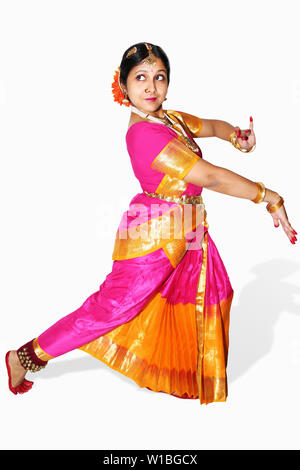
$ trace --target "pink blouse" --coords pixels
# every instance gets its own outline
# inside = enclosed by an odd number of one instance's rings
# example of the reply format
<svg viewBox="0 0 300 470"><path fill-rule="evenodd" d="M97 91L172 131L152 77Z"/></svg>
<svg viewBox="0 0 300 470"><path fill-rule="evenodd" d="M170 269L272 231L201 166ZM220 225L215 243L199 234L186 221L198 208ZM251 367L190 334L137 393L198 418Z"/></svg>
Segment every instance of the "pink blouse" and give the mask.
<svg viewBox="0 0 300 470"><path fill-rule="evenodd" d="M179 142L176 132L164 125L164 124L140 121L131 125L126 134L126 139L127 149L130 157L133 170L136 177L139 181L143 191L155 192L166 174L172 176L169 167L165 167L165 172L158 168L154 168L151 166L153 162L169 143L175 139ZM191 195L200 195L202 191L202 187L186 182L186 187L180 195L186 194ZM192 152L202 158L202 152L198 146L198 152ZM181 152L180 146L177 153ZM191 139L192 137L189 133Z"/></svg>

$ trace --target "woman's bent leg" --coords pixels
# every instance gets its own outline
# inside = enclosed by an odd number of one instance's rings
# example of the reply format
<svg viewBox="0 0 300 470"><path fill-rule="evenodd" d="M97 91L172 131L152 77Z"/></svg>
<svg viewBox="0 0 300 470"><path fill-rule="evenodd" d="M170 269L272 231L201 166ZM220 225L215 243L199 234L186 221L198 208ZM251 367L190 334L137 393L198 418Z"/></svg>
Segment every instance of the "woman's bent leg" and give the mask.
<svg viewBox="0 0 300 470"><path fill-rule="evenodd" d="M138 314L158 291L163 283L174 269L172 265L162 249L149 254L128 260L114 261L112 271L106 277L105 281L100 285L99 290L90 295L79 308L59 320L35 339L26 344L18 350L19 357L23 358L24 364L31 366L33 371L38 370L46 365L48 360L61 355L86 344L112 330L118 326L129 321Z"/></svg>

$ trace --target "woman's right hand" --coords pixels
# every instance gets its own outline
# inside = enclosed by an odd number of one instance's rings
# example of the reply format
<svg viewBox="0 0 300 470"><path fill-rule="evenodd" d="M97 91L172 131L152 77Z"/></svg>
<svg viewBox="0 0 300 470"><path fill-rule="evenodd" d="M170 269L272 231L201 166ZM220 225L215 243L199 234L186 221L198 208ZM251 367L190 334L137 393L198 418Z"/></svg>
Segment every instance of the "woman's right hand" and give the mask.
<svg viewBox="0 0 300 470"><path fill-rule="evenodd" d="M281 207L280 207L275 211L270 213L273 219L274 225L275 227L279 227L279 221L281 225L286 234L290 240L294 245L297 240L296 235L297 233L290 224L285 208L283 203Z"/></svg>

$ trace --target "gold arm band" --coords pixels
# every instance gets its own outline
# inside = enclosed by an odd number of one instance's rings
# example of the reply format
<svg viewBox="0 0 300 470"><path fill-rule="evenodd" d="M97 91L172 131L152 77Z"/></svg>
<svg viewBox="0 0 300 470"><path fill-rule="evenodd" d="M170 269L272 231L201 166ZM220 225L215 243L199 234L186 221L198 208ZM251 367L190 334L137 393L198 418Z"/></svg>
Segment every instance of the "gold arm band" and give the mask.
<svg viewBox="0 0 300 470"><path fill-rule="evenodd" d="M256 196L253 200L252 198L252 202L257 203L261 203L264 199L266 191L266 189L263 183L261 182L256 182L256 183L258 187L258 191Z"/></svg>
<svg viewBox="0 0 300 470"><path fill-rule="evenodd" d="M268 211L268 212L272 213L274 212L282 206L284 202L284 200L280 195L280 198L277 203L276 203L272 205L269 202L266 207L266 208Z"/></svg>

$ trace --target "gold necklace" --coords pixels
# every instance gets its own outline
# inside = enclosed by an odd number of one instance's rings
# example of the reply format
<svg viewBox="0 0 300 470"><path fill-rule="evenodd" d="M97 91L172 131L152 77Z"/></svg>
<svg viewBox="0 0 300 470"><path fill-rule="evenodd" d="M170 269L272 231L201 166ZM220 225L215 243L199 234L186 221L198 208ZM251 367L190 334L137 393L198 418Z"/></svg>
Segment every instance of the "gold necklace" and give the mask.
<svg viewBox="0 0 300 470"><path fill-rule="evenodd" d="M184 144L194 152L198 152L199 148L192 139L190 139L180 123L174 122L168 114L164 112L164 118L159 118L145 113L141 111L137 108L131 104L131 110L135 113L151 121L160 123L165 125L170 128L177 133L179 140L183 142ZM176 129L175 126L178 126L180 130Z"/></svg>
<svg viewBox="0 0 300 470"><path fill-rule="evenodd" d="M199 149L197 145L192 139L190 139L184 131L181 125L177 122L174 124L168 115L165 112L165 114L170 121L170 126L167 125L169 124L166 124L167 126L172 128L175 132L177 132L179 140L180 140L189 148L193 151L197 153ZM181 131L180 133L174 126L178 125Z"/></svg>

